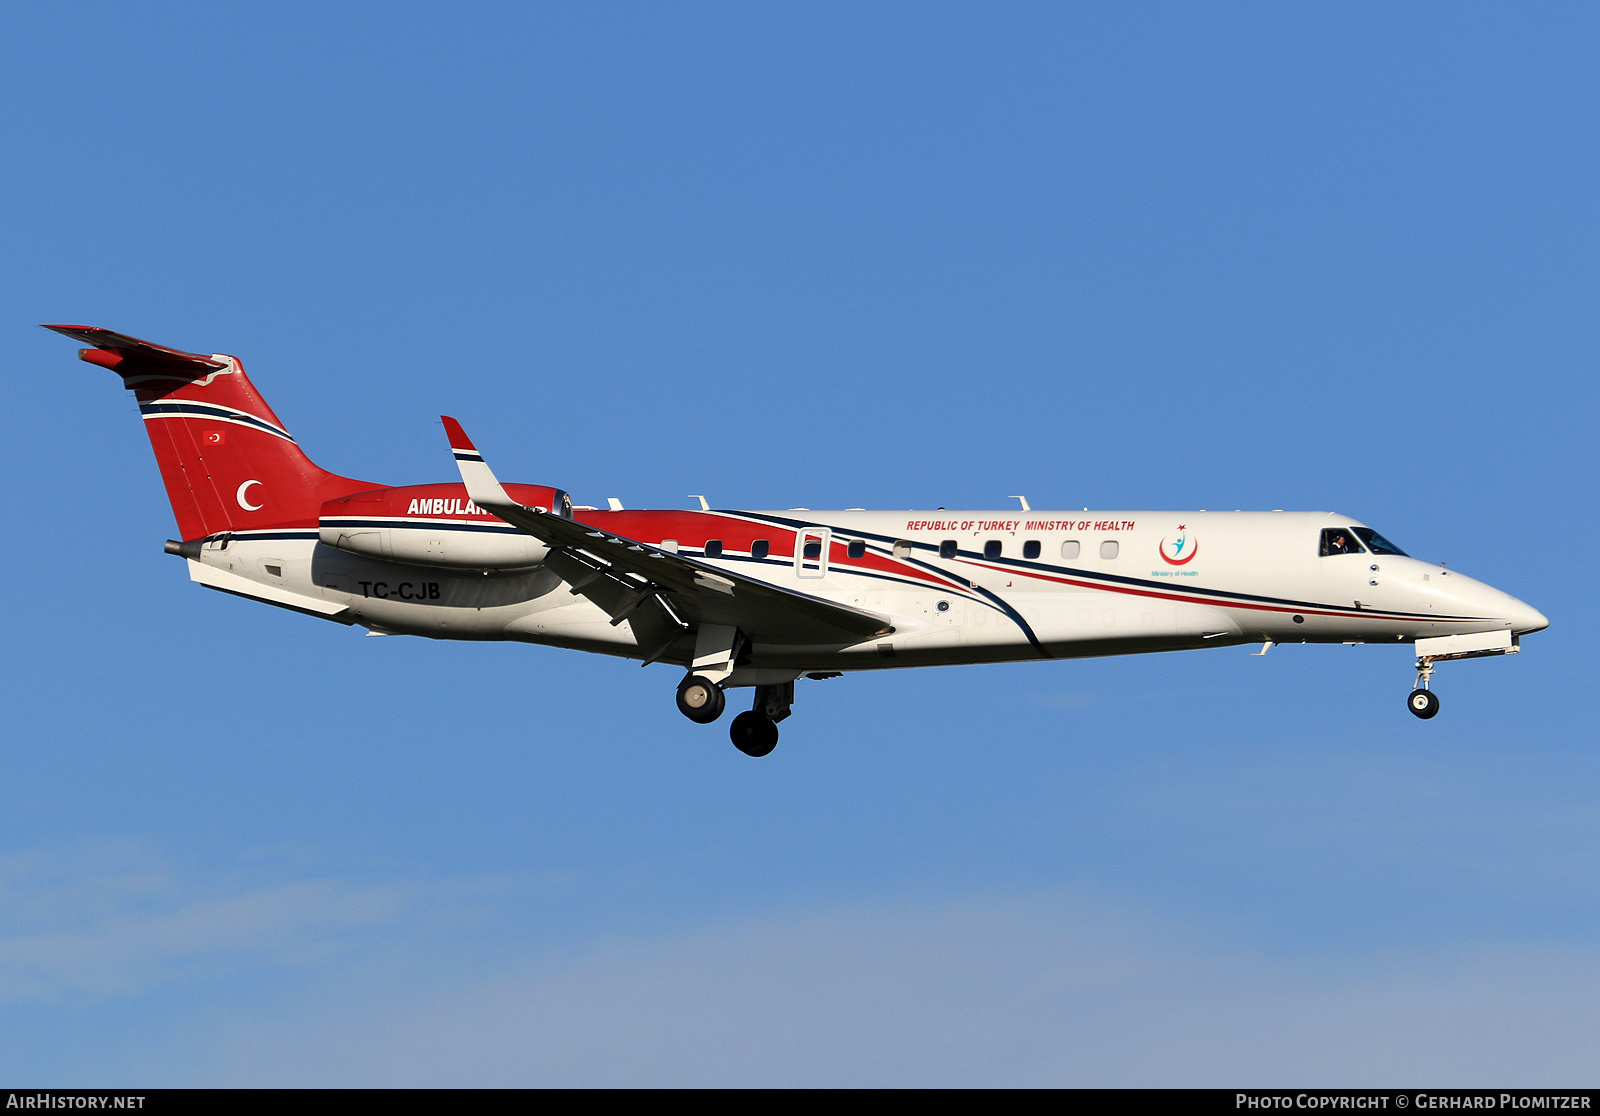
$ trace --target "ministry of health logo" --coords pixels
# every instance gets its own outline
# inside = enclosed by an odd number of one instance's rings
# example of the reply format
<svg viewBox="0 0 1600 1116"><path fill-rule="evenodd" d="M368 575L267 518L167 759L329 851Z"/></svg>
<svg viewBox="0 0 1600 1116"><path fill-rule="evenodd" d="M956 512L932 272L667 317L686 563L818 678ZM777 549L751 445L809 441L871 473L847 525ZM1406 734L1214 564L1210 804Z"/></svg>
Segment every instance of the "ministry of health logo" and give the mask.
<svg viewBox="0 0 1600 1116"><path fill-rule="evenodd" d="M1197 541L1190 536L1185 525L1178 525L1178 535L1163 537L1159 549L1162 558L1168 565L1179 566L1186 565L1195 557L1198 547Z"/></svg>

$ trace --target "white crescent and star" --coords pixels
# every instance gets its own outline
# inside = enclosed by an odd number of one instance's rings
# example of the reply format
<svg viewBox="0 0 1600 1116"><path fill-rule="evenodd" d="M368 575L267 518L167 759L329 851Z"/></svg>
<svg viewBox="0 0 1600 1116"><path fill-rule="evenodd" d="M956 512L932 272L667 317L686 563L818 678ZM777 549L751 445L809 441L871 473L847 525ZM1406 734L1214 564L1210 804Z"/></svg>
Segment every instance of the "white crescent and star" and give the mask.
<svg viewBox="0 0 1600 1116"><path fill-rule="evenodd" d="M237 501L243 509L252 511L260 510L263 504L252 504L247 501L246 493L250 486L263 484L258 480L247 480L238 487L236 494Z"/></svg>

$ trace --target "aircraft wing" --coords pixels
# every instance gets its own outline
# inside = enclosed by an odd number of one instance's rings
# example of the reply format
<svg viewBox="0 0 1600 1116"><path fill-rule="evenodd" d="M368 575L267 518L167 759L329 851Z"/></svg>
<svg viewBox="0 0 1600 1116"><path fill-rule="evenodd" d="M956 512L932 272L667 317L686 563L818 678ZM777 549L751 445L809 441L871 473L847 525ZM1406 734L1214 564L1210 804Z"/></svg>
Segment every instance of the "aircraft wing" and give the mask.
<svg viewBox="0 0 1600 1116"><path fill-rule="evenodd" d="M467 492L474 503L551 547L545 565L571 584L573 593L581 593L612 614L614 625L629 617L643 602L653 599L685 628L704 623L730 625L763 642L797 644L855 643L894 632L889 618L764 582L516 502L505 491L456 420L442 416Z"/></svg>

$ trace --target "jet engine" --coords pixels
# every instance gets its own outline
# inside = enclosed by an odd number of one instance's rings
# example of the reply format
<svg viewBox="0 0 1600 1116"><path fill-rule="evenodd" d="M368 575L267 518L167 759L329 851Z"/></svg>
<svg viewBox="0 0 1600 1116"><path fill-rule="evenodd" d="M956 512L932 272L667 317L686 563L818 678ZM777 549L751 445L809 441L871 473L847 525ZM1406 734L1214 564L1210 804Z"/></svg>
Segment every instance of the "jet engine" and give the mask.
<svg viewBox="0 0 1600 1116"><path fill-rule="evenodd" d="M421 485L379 489L327 501L320 509L319 534L321 543L354 554L397 562L449 568L524 569L540 565L549 551L544 544L472 503L462 483ZM542 486L507 484L505 488L517 502L571 518L572 503L566 491Z"/></svg>

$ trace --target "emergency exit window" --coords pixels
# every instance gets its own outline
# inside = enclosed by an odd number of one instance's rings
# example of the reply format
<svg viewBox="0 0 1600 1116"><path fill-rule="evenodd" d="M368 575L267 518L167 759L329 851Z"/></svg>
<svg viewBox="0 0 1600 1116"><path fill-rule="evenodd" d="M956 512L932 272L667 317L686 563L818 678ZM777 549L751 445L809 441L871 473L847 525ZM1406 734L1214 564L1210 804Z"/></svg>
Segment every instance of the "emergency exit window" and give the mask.
<svg viewBox="0 0 1600 1116"><path fill-rule="evenodd" d="M1001 558L1002 548L1002 544L1000 540L990 540L985 543L984 550L985 559L994 560Z"/></svg>

